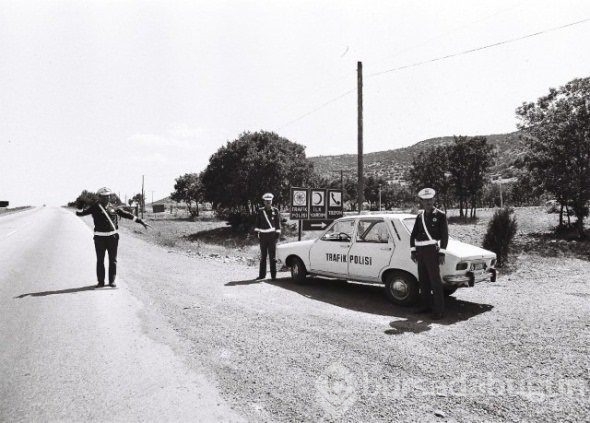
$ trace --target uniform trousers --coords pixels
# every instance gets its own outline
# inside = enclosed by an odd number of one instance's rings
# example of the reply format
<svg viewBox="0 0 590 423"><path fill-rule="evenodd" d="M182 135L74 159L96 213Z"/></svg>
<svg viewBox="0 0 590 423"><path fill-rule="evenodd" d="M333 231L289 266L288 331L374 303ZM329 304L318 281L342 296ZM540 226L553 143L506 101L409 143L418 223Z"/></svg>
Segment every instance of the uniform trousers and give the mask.
<svg viewBox="0 0 590 423"><path fill-rule="evenodd" d="M416 256L418 267L418 272L421 289L421 297L424 306L429 307L436 313L444 313L444 295L442 283L440 275L438 248L436 245L427 245L429 246L416 247Z"/></svg>
<svg viewBox="0 0 590 423"><path fill-rule="evenodd" d="M278 235L276 232L260 232L259 235L261 255L260 260L259 277L263 278L266 277L266 267L267 255L270 262L270 267L271 277L275 278L277 273L276 264L276 247Z"/></svg>
<svg viewBox="0 0 590 423"><path fill-rule="evenodd" d="M115 234L108 236L94 236L94 241L97 259L96 270L98 282L104 285L105 277L105 267L104 265L105 253L108 252L109 264L109 283L113 283L115 282L117 266L117 253L119 237L119 234Z"/></svg>

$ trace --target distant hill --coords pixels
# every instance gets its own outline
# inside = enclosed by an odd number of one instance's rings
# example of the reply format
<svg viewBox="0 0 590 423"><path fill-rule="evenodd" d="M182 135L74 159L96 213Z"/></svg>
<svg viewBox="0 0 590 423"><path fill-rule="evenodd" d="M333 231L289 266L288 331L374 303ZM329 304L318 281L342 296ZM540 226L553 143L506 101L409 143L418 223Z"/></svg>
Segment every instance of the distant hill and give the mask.
<svg viewBox="0 0 590 423"><path fill-rule="evenodd" d="M436 146L448 144L453 142L453 136L445 136L421 141L409 147L364 154L364 170L366 176L381 177L391 183L405 183L404 177L414 158L421 152ZM519 131L507 134L500 134L486 135L489 144L495 147L497 154L497 158L490 172L507 179L515 175L513 164L518 155L522 154L524 145L519 138ZM340 170L344 170L344 176L355 177L357 170L357 154L345 154L342 155L309 157L320 176L333 179L338 177Z"/></svg>

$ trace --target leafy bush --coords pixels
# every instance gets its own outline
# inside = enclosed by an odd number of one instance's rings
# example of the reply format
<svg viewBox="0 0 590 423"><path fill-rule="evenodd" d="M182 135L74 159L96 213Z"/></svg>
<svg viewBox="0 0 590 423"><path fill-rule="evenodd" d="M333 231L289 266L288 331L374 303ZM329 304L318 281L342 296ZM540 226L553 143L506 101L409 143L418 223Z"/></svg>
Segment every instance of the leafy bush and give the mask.
<svg viewBox="0 0 590 423"><path fill-rule="evenodd" d="M506 207L502 209L497 210L488 224L487 232L484 238L483 244L483 248L495 252L497 256L497 266L500 267L506 263L508 255L512 242L517 230L517 224L516 219L513 215L514 209Z"/></svg>
<svg viewBox="0 0 590 423"><path fill-rule="evenodd" d="M237 209L222 208L216 210L217 217L221 220L226 221L231 227L234 232L243 233L249 233L253 231L256 223L256 215Z"/></svg>

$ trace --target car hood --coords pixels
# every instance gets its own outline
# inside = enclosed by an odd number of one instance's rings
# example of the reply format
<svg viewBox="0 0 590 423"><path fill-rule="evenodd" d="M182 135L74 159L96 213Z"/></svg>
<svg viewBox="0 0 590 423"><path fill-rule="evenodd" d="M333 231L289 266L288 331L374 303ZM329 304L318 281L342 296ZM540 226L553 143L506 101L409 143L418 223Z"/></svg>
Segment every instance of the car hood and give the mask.
<svg viewBox="0 0 590 423"><path fill-rule="evenodd" d="M310 246L317 240L313 239L310 239L312 240L297 241L293 242L283 243L277 245L277 250L295 249L296 248Z"/></svg>
<svg viewBox="0 0 590 423"><path fill-rule="evenodd" d="M469 244L455 240L451 239L450 238L446 249L448 253L465 260L472 259L492 258L496 258L496 254L494 252Z"/></svg>

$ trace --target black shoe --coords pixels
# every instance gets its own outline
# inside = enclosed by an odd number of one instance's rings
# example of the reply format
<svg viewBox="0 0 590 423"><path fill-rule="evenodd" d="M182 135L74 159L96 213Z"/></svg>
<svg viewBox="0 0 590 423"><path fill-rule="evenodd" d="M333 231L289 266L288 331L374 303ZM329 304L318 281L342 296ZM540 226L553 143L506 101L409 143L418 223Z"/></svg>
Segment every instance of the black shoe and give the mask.
<svg viewBox="0 0 590 423"><path fill-rule="evenodd" d="M117 286L115 282L111 282L110 281L109 286L114 288L115 287Z"/></svg>
<svg viewBox="0 0 590 423"><path fill-rule="evenodd" d="M433 320L439 320L443 318L444 317L443 313L434 312L436 313L432 313L431 318Z"/></svg>
<svg viewBox="0 0 590 423"><path fill-rule="evenodd" d="M271 278L271 280L275 281L277 279L276 276L277 275L272 275Z"/></svg>
<svg viewBox="0 0 590 423"><path fill-rule="evenodd" d="M261 280L265 279L265 276L258 276L258 277L253 280Z"/></svg>
<svg viewBox="0 0 590 423"><path fill-rule="evenodd" d="M101 288L105 286L104 282L99 282L96 286L96 288Z"/></svg>

